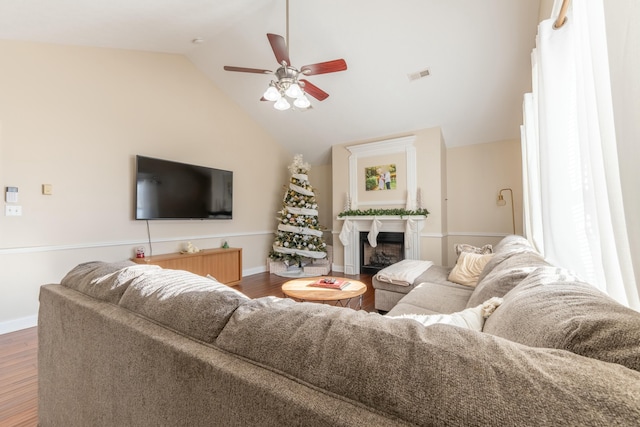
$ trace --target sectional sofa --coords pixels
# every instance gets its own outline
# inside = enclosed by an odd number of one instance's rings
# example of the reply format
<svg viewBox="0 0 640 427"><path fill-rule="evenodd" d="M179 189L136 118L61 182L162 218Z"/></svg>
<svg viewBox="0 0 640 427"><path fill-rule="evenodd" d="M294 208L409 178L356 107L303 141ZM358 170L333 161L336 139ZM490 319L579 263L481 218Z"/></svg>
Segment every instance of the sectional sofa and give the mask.
<svg viewBox="0 0 640 427"><path fill-rule="evenodd" d="M502 242L465 298L451 294L452 306L442 292L436 300L418 284L385 315L275 297L252 299L211 279L187 273L145 265L94 262L78 265L59 283L41 286L39 322L39 414L41 426L388 426L412 425L475 426L640 425L640 314L622 306L567 271L547 264L541 257L531 264L523 259L537 256L524 239L512 236ZM402 316L423 305L421 316L441 309L441 313L468 307L500 293L503 301L480 330L440 323L429 326Z"/></svg>

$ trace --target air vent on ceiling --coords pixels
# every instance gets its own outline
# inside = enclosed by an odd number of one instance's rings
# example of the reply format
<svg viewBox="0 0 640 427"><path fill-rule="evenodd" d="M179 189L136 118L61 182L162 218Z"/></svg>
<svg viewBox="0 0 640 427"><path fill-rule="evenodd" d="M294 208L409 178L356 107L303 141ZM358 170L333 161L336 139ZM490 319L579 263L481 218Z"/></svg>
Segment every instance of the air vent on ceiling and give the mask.
<svg viewBox="0 0 640 427"><path fill-rule="evenodd" d="M414 81L423 78L428 77L431 73L429 68L424 69L417 72L411 73L407 75L409 80L410 81Z"/></svg>

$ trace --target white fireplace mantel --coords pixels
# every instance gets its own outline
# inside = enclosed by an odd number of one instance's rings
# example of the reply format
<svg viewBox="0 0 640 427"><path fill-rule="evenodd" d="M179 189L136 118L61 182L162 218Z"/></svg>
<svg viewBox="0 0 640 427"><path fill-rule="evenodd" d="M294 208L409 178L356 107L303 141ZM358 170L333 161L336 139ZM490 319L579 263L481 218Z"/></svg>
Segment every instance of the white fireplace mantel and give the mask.
<svg viewBox="0 0 640 427"><path fill-rule="evenodd" d="M374 221L378 221L377 232L401 232L405 233L405 259L420 260L420 231L422 230L426 216L422 215L392 215L386 216L346 216L336 218L339 220L345 221L340 234L340 241L342 242L344 250L344 274L360 274L360 242L359 238L360 232L371 232Z"/></svg>

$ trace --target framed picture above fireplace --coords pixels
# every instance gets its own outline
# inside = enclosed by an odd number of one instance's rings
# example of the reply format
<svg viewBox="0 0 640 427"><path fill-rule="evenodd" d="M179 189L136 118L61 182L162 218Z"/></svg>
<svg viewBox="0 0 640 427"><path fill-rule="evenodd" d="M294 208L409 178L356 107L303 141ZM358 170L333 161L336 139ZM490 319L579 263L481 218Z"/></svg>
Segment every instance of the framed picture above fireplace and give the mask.
<svg viewBox="0 0 640 427"><path fill-rule="evenodd" d="M350 202L351 210L373 208L403 208L415 205L417 190L417 181L416 150L414 145L415 135L345 147L350 151L349 162L349 191L346 197Z"/></svg>
<svg viewBox="0 0 640 427"><path fill-rule="evenodd" d="M388 164L384 165L368 166L364 168L365 181L364 184L365 191L395 190L397 187L397 168L396 164Z"/></svg>

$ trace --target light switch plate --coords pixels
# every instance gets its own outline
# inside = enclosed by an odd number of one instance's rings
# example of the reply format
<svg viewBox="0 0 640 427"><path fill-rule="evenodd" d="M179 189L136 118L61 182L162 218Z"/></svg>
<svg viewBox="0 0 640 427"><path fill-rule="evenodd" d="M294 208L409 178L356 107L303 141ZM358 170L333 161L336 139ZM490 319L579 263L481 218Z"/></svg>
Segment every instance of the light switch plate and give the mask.
<svg viewBox="0 0 640 427"><path fill-rule="evenodd" d="M22 207L18 205L6 205L5 208L5 216L21 216L22 214Z"/></svg>

